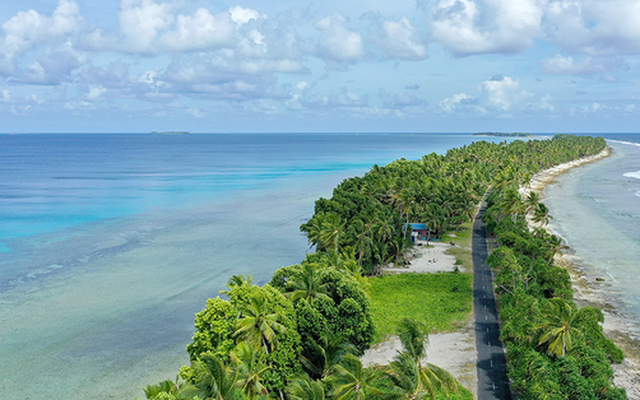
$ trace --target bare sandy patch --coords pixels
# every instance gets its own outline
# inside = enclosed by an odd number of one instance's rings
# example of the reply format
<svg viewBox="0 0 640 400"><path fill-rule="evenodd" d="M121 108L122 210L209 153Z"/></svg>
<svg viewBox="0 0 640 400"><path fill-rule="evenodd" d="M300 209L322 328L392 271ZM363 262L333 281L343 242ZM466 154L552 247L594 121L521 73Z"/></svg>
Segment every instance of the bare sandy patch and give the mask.
<svg viewBox="0 0 640 400"><path fill-rule="evenodd" d="M455 269L456 257L445 252L453 246L448 243L436 242L430 241L428 245L424 242L420 242L414 247L411 260L408 265L401 267L389 267L383 268L383 272L396 273L423 273L446 272L453 272Z"/></svg>
<svg viewBox="0 0 640 400"><path fill-rule="evenodd" d="M477 354L473 321L471 321L459 331L450 333L435 333L429 335L429 342L426 349L427 357L422 360L423 365L428 362L443 368L452 374L464 387L472 392L475 399L477 395ZM362 360L364 366L388 365L402 348L398 336L394 336L364 352Z"/></svg>

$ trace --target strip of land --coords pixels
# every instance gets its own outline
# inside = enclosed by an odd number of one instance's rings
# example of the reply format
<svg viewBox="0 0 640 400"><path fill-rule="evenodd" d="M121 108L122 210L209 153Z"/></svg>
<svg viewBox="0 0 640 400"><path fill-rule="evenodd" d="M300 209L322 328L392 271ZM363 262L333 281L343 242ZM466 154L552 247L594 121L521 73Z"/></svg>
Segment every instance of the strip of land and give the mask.
<svg viewBox="0 0 640 400"><path fill-rule="evenodd" d="M475 344L476 338L473 320L471 320L461 329L455 332L441 333L437 332L429 334L429 342L426 349L427 357L424 361L439 366L450 372L465 388L469 390L477 397L477 353ZM413 258L405 268L384 268L385 273L427 273L450 272L454 271L456 267L456 257L446 251L453 247L449 243L431 242L427 246L425 242L420 242L421 246L415 246L413 253ZM377 365L388 365L402 348L401 344L398 338L394 336L366 350L362 358L363 365L367 367Z"/></svg>
<svg viewBox="0 0 640 400"><path fill-rule="evenodd" d="M606 336L625 352L625 360L620 364L611 364L615 374L614 383L618 386L625 389L629 399L640 399L640 342L629 334L629 321L615 310L607 300L606 295L571 262L571 255L556 255L555 263L567 269L571 277L574 294L574 301L581 306L594 306L601 309L606 318L603 327ZM603 151L594 156L586 157L542 171L533 176L528 187L520 187L521 196L526 196L531 192L536 192L542 197L542 193L545 187L554 181L556 177L574 168L608 157L611 153L611 149L607 146ZM542 227L527 218L530 229ZM547 228L550 233L556 233Z"/></svg>

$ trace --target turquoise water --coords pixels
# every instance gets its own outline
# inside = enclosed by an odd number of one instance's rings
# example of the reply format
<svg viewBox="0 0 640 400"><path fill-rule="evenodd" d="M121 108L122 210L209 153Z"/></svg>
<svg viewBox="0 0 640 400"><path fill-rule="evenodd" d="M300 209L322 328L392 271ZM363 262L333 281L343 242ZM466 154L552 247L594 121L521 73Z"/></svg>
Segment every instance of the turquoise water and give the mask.
<svg viewBox="0 0 640 400"><path fill-rule="evenodd" d="M589 282L603 293L607 301L616 307L626 322L628 331L640 339L640 135L629 134L625 135L602 134L613 151L612 156L600 161L577 168L561 176L544 190L544 201L549 207L554 218L549 226L563 238L571 248L570 253L575 257L578 268L582 270ZM604 283L597 282L595 278L604 278Z"/></svg>
<svg viewBox="0 0 640 400"><path fill-rule="evenodd" d="M10 399L124 399L143 396L142 386L172 377L187 360L185 347L192 337L194 314L202 309L207 298L216 296L232 274L251 274L257 283L266 283L275 269L300 262L309 248L297 227L312 215L314 201L321 196L328 197L336 184L346 177L365 173L375 163L384 164L401 157L413 160L433 151L439 153L477 140L471 135L425 134L112 135L55 135L0 135L0 366L0 397Z"/></svg>

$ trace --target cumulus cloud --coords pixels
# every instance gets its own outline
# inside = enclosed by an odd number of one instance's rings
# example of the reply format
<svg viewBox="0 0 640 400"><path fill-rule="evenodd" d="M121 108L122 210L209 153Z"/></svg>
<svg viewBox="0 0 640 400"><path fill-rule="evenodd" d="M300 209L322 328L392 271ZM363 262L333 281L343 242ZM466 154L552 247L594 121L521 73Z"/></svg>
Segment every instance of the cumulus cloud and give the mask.
<svg viewBox="0 0 640 400"><path fill-rule="evenodd" d="M544 58L541 63L541 68L543 72L556 75L574 75L578 76L585 75L590 75L609 72L620 69L625 70L629 68L621 56L611 57L585 57L579 61L575 61L573 57L566 57L558 54L552 58Z"/></svg>
<svg viewBox="0 0 640 400"><path fill-rule="evenodd" d="M422 42L421 36L417 29L413 26L408 18L404 17L397 21L387 20L381 22L372 38L372 42L380 48L388 58L407 60L422 60L427 58L427 51L426 47Z"/></svg>
<svg viewBox="0 0 640 400"><path fill-rule="evenodd" d="M54 43L68 35L80 32L84 25L84 20L80 13L76 2L68 0L60 0L51 17L43 15L32 9L20 12L1 25L5 35L0 38L0 72L7 74L14 70L14 57L40 45Z"/></svg>
<svg viewBox="0 0 640 400"><path fill-rule="evenodd" d="M546 15L545 31L550 40L561 46L566 50L594 56L636 54L640 52L640 3L633 0L612 0L608 1L594 0L558 0L549 2Z"/></svg>
<svg viewBox="0 0 640 400"><path fill-rule="evenodd" d="M119 21L121 30L125 40L125 49L131 52L148 52L152 50L152 44L161 32L169 28L174 21L173 6L167 3L156 3L152 0L122 0L119 13Z"/></svg>
<svg viewBox="0 0 640 400"><path fill-rule="evenodd" d="M188 51L219 47L230 47L234 44L237 25L231 13L221 13L213 16L207 9L199 8L193 16L178 15L176 21L174 29L165 33L163 36L162 41L165 47L174 51Z"/></svg>
<svg viewBox="0 0 640 400"><path fill-rule="evenodd" d="M426 101L417 97L414 93L398 92L400 93L388 93L381 88L378 93L383 102L383 107L386 108L401 109L411 107L418 107L427 105Z"/></svg>
<svg viewBox="0 0 640 400"><path fill-rule="evenodd" d="M363 59L365 55L365 50L362 36L359 32L352 31L347 28L347 20L340 14L336 14L324 18L316 22L315 26L321 33L318 43L322 53L327 57L335 61L344 62L350 62Z"/></svg>
<svg viewBox="0 0 640 400"><path fill-rule="evenodd" d="M540 101L535 101L533 94L521 88L518 80L500 75L497 75L479 84L479 94L475 96L464 93L460 93L445 99L440 102L440 109L446 113L463 112L470 111L481 114L490 114L494 113L500 116L508 116L514 112L532 110L531 109L552 111L554 109L550 102L551 98L548 96L543 97Z"/></svg>
<svg viewBox="0 0 640 400"><path fill-rule="evenodd" d="M27 68L23 72L19 79L22 83L50 85L56 85L69 78L72 72L82 66L86 60L84 56L76 51L69 41L63 45L54 49L48 49L42 54Z"/></svg>
<svg viewBox="0 0 640 400"><path fill-rule="evenodd" d="M437 5L431 16L432 35L435 40L440 42L455 55L463 56L486 53L515 53L520 52L531 46L534 39L541 34L541 25L544 13L541 4L542 0L512 0L508 1L496 0L441 0Z"/></svg>

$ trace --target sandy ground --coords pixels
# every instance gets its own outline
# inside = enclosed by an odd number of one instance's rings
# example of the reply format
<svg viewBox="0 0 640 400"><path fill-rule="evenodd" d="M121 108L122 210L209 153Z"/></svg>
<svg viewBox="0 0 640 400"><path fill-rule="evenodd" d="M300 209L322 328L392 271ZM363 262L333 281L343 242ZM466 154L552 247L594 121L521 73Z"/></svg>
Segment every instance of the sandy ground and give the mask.
<svg viewBox="0 0 640 400"><path fill-rule="evenodd" d="M451 333L437 333L429 335L429 343L427 347L427 358L423 361L439 366L450 372L460 383L477 397L477 352L475 344L475 333L472 318L467 325L459 331ZM414 251L414 257L406 268L385 268L384 272L409 273L432 273L442 271L454 271L456 258L444 252L452 246L448 243L430 242L430 246L417 246ZM393 337L366 351L362 358L364 366L383 365L388 365L402 348L400 341L397 337Z"/></svg>
<svg viewBox="0 0 640 400"><path fill-rule="evenodd" d="M629 399L640 399L640 340L631 330L630 323L624 316L619 315L607 299L603 282L597 278L590 278L574 266L570 255L556 256L556 264L566 268L570 274L574 291L574 300L581 306L592 305L602 309L605 316L603 327L605 335L614 341L625 353L625 359L623 363L618 365L612 365L615 373L614 382L617 386L625 388ZM571 169L607 157L612 153L608 147L597 155L566 163L547 170L542 171L532 177L529 187L520 187L521 195L526 196L531 191L541 194L545 186L552 182L559 175ZM528 220L531 229L539 226Z"/></svg>
<svg viewBox="0 0 640 400"><path fill-rule="evenodd" d="M384 268L383 271L388 272L405 273L409 272L420 273L430 273L442 271L451 272L455 269L455 264L456 260L455 256L445 254L446 250L452 247L449 243L436 242L430 241L428 247L425 242L418 242L413 251L413 257L408 266L400 268Z"/></svg>

